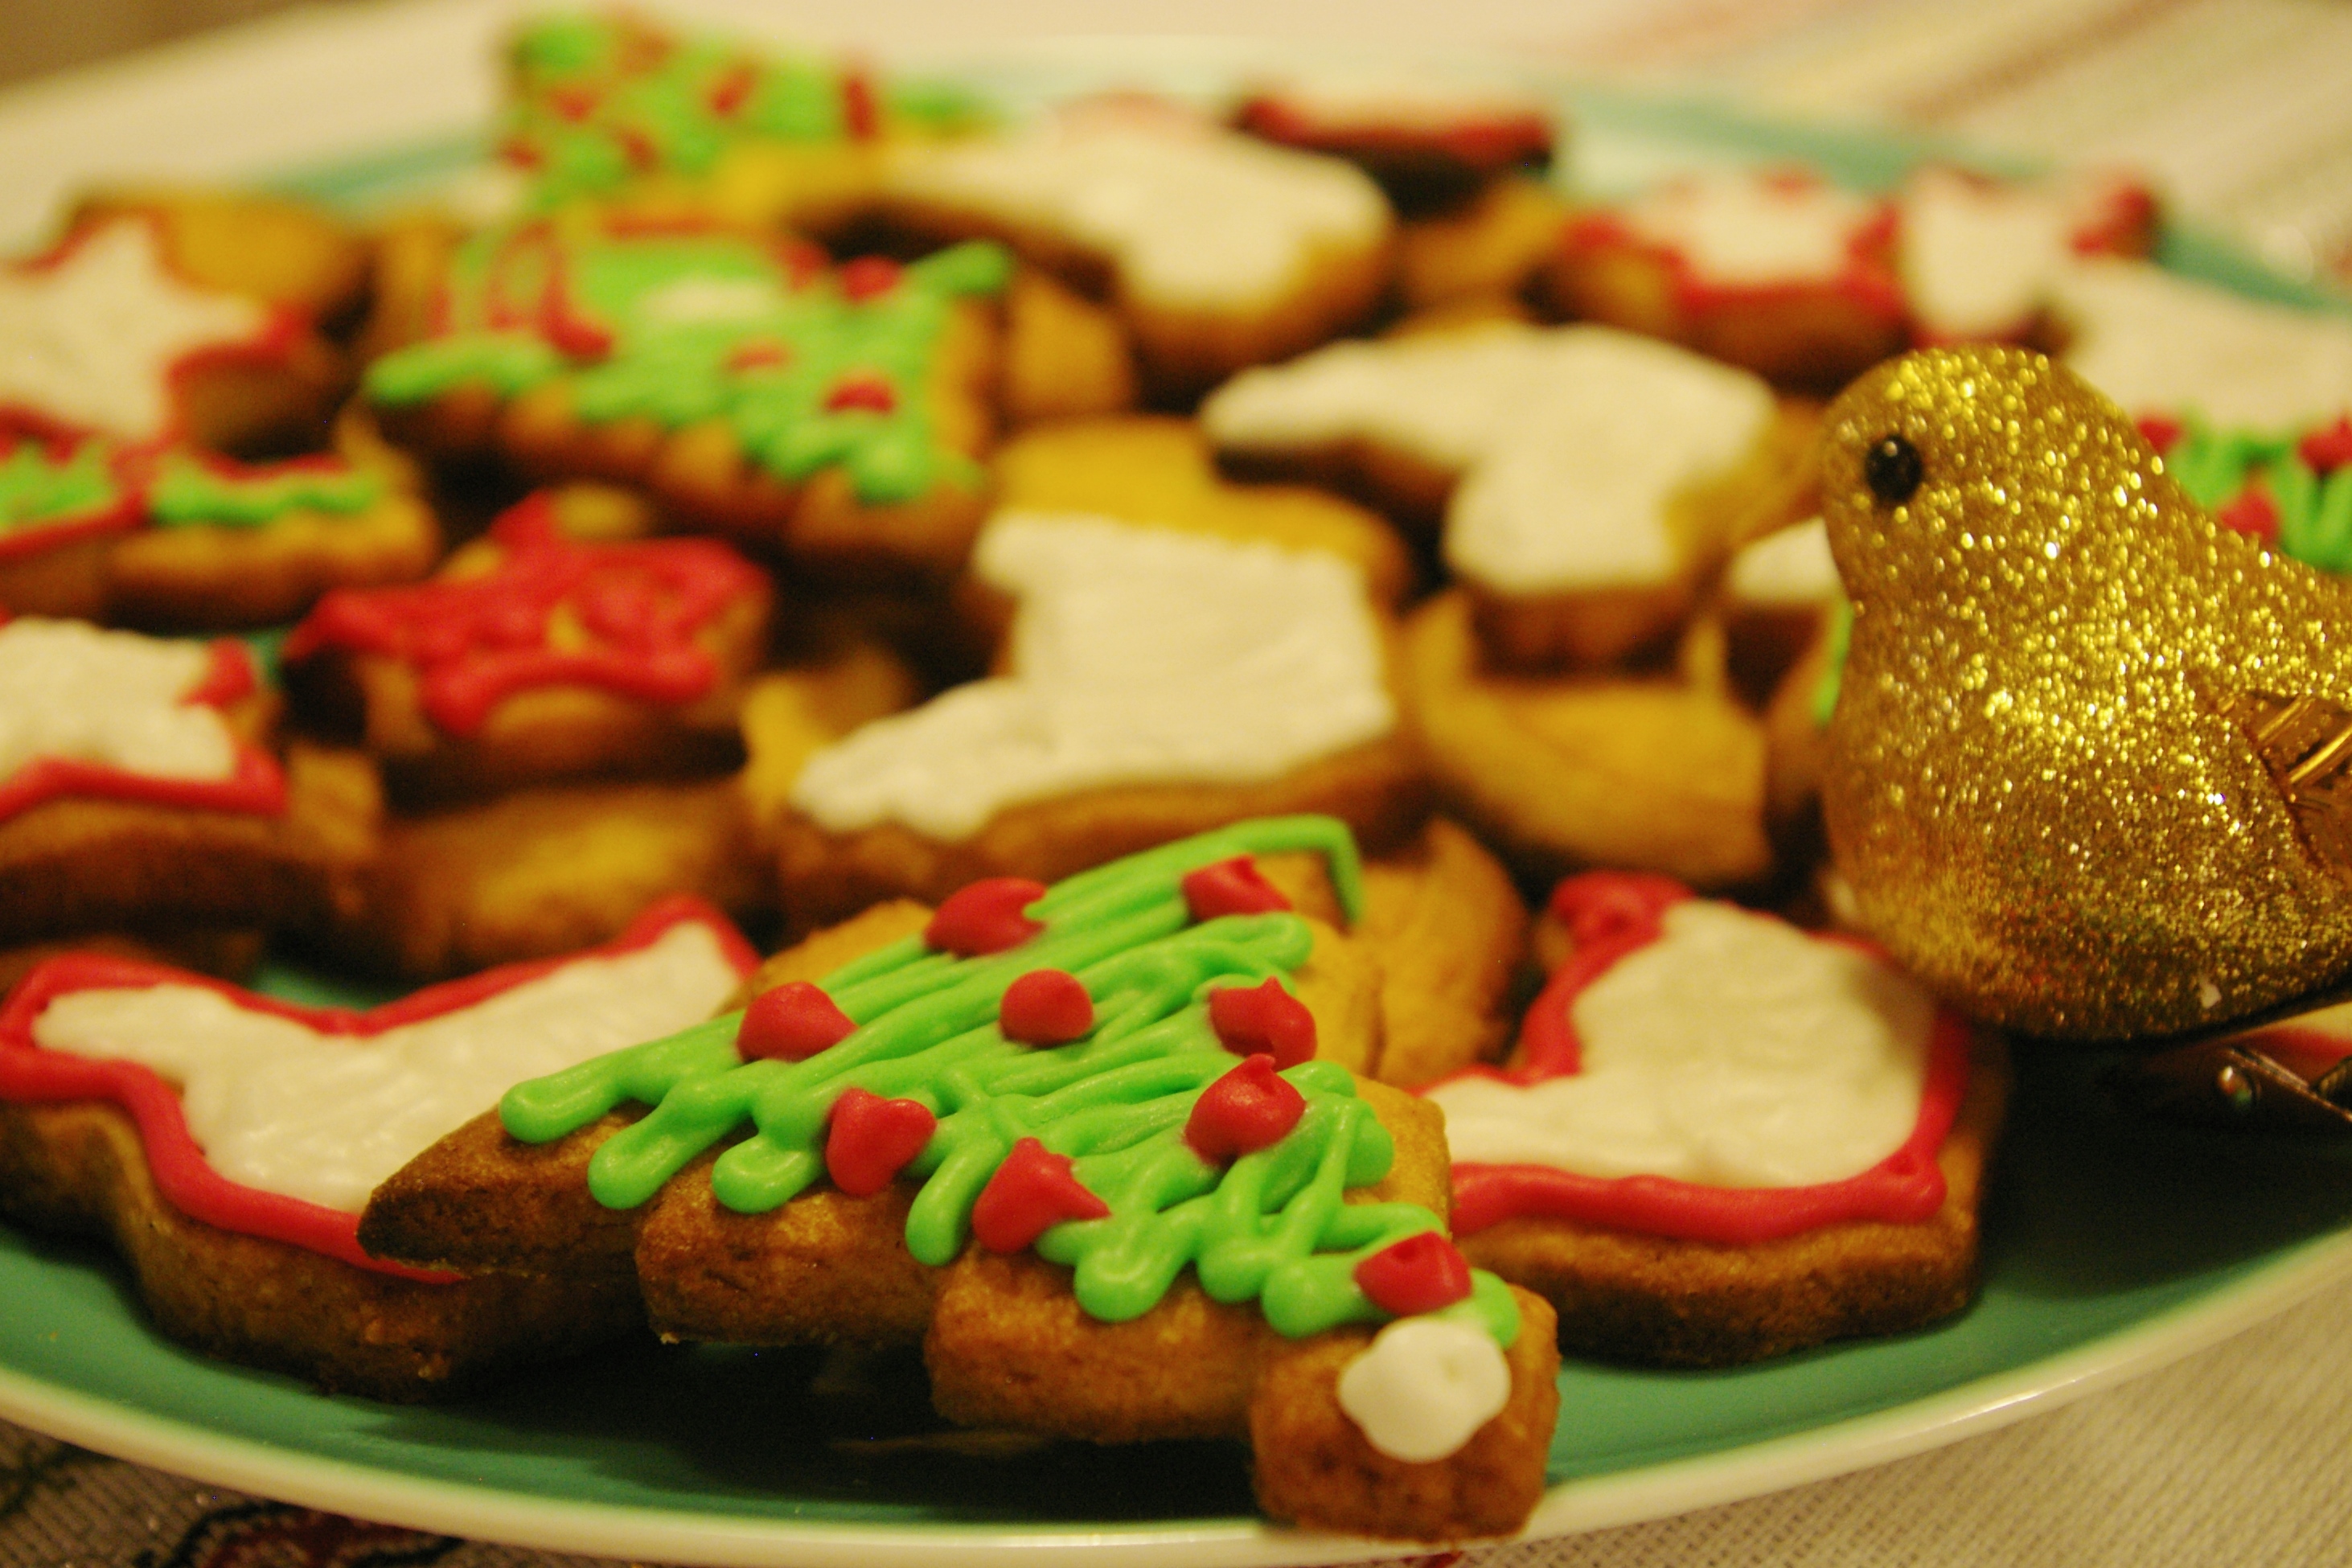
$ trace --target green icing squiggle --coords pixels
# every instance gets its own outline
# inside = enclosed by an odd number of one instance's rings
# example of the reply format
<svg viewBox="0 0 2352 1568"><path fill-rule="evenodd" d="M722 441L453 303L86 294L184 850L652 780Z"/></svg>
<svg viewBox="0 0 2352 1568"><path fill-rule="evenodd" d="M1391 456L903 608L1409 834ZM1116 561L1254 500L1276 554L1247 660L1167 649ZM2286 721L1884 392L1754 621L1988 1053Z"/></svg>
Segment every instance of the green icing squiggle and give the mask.
<svg viewBox="0 0 2352 1568"><path fill-rule="evenodd" d="M1306 1114L1281 1142L1220 1167L1192 1152L1182 1131L1201 1091L1237 1065L1207 1019L1210 991L1286 976L1308 958L1312 932L1296 914L1231 915L1192 923L1180 884L1189 871L1239 855L1307 849L1322 852L1349 915L1360 908L1360 868L1346 826L1328 817L1288 817L1244 823L1163 847L1064 880L1028 908L1045 929L1008 952L961 959L908 938L834 972L823 987L858 1028L840 1043L804 1061L740 1060L734 1045L740 1013L510 1089L500 1106L506 1128L524 1142L550 1142L631 1100L654 1109L603 1144L590 1162L590 1191L607 1207L637 1206L704 1152L749 1125L710 1170L714 1195L735 1212L761 1213L787 1201L824 1175L823 1142L834 1101L848 1088L922 1103L939 1119L935 1132L907 1172L922 1183L907 1219L907 1245L920 1262L944 1266L965 1247L973 1202L1018 1141L1028 1136L1072 1161L1076 1178L1109 1207L1109 1217L1054 1225L1034 1244L1041 1257L1070 1267L1078 1304L1100 1321L1125 1321L1150 1310L1187 1266L1214 1300L1258 1301L1271 1327L1289 1337L1387 1317L1353 1282L1364 1257L1442 1223L1417 1205L1345 1203L1345 1191L1379 1180L1393 1163L1393 1142L1338 1064L1309 1060L1281 1075L1307 1100ZM1039 967L1073 973L1095 1002L1096 1027L1079 1043L1042 1049L1006 1041L996 1025L1005 986ZM1518 1313L1500 1280L1478 1272L1471 1297L1445 1312L1480 1324L1507 1347Z"/></svg>
<svg viewBox="0 0 2352 1568"><path fill-rule="evenodd" d="M19 441L0 458L0 534L47 529L101 516L121 504L126 493L103 441L85 440L61 455L38 441Z"/></svg>
<svg viewBox="0 0 2352 1568"><path fill-rule="evenodd" d="M2242 429L2217 429L2193 420L2184 424L2180 437L2163 456L2165 470L2208 511L2220 511L2259 485L2278 509L2278 548L2293 558L2323 570L2339 574L2352 573L2352 464L2321 474L2300 453L2304 432L2272 434Z"/></svg>
<svg viewBox="0 0 2352 1568"><path fill-rule="evenodd" d="M931 370L959 299L999 291L1010 275L1009 253L983 241L957 246L905 268L891 286L853 300L834 274L802 272L772 244L719 232L613 232L579 219L537 221L478 235L458 251L448 281L448 326L436 336L378 359L366 374L368 395L385 405L413 405L469 383L508 398L563 377L576 414L593 423L643 417L668 429L708 419L725 422L750 459L793 483L829 467L844 468L860 500L873 504L913 500L941 480L972 490L983 480L979 464L939 440ZM853 382L885 387L891 407L835 406L835 394ZM583 340L567 349L559 327L574 329Z"/></svg>
<svg viewBox="0 0 2352 1568"><path fill-rule="evenodd" d="M384 482L379 475L339 461L308 461L227 471L176 451L164 458L147 492L149 516L159 525L264 526L296 510L353 515L373 506L384 494Z"/></svg>

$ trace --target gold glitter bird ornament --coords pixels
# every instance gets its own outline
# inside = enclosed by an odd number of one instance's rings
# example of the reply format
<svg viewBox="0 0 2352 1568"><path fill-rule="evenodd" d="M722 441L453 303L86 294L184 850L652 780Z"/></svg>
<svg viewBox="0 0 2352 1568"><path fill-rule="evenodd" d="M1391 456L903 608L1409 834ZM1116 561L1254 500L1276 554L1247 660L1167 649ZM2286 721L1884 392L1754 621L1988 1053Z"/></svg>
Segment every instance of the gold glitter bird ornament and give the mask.
<svg viewBox="0 0 2352 1568"><path fill-rule="evenodd" d="M2078 378L2035 353L1992 348L1927 351L1883 364L1854 384L1828 410L1821 476L1830 541L1854 611L1849 656L1830 731L1823 802L1830 842L1864 926L1927 984L1979 1019L2032 1034L2103 1040L2199 1028L2272 1006L2338 978L2352 960L2352 587L2220 526L2172 481L2124 413Z"/></svg>

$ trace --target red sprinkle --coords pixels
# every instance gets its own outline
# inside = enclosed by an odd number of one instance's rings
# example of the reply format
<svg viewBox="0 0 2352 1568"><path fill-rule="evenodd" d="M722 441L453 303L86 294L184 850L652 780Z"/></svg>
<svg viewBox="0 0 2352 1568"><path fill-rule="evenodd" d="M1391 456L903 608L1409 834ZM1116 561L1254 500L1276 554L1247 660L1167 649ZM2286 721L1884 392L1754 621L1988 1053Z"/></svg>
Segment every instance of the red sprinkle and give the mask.
<svg viewBox="0 0 2352 1568"><path fill-rule="evenodd" d="M887 382L877 375L847 377L836 384L825 399L824 407L829 412L865 411L889 415L897 406L897 395Z"/></svg>
<svg viewBox="0 0 2352 1568"><path fill-rule="evenodd" d="M1186 1142L1207 1161L1227 1162L1278 1142L1297 1122L1307 1109L1304 1096L1292 1085L1276 1075L1274 1057L1262 1053L1253 1055L1204 1089L1195 1103L1183 1132Z"/></svg>
<svg viewBox="0 0 2352 1568"><path fill-rule="evenodd" d="M2352 465L2352 416L2339 415L2336 423L2327 428L2306 435L2298 445L2298 454L2305 464L2323 478L2347 465Z"/></svg>
<svg viewBox="0 0 2352 1568"><path fill-rule="evenodd" d="M1265 879L1253 859L1244 855L1202 868L1183 877L1181 884L1192 921L1202 921L1223 916L1286 911L1294 908L1289 900Z"/></svg>
<svg viewBox="0 0 2352 1568"><path fill-rule="evenodd" d="M866 256L850 259L841 266L838 272L839 283L845 297L852 301L861 301L887 292L898 286L903 277L903 269L898 262L887 257Z"/></svg>
<svg viewBox="0 0 2352 1568"><path fill-rule="evenodd" d="M1255 987L1228 986L1210 993L1209 1017L1223 1047L1239 1056L1268 1055L1276 1069L1288 1068L1314 1057L1318 1036L1312 1013L1275 979L1270 978Z"/></svg>
<svg viewBox="0 0 2352 1568"><path fill-rule="evenodd" d="M975 882L957 891L940 904L923 931L926 945L964 958L1002 952L1026 941L1045 928L1043 922L1030 919L1023 911L1046 892L1045 885L1026 879L999 878Z"/></svg>
<svg viewBox="0 0 2352 1568"><path fill-rule="evenodd" d="M824 1152L827 1172L837 1189L851 1196L868 1196L884 1190L923 1149L939 1123L927 1106L909 1099L885 1100L856 1086L845 1089L833 1105Z"/></svg>
<svg viewBox="0 0 2352 1568"><path fill-rule="evenodd" d="M2162 415L2147 415L2137 421L2138 432L2157 455L2163 456L2169 453L2185 433L2185 426L2178 420Z"/></svg>
<svg viewBox="0 0 2352 1568"><path fill-rule="evenodd" d="M1046 1151L1037 1138L1022 1138L996 1170L974 1203L971 1215L972 1233L983 1247L999 1253L1013 1253L1030 1247L1047 1228L1066 1221L1109 1217L1109 1206L1077 1181L1069 1158Z"/></svg>
<svg viewBox="0 0 2352 1568"><path fill-rule="evenodd" d="M823 989L812 983L795 980L758 994L746 1007L736 1037L736 1049L745 1060L771 1058L799 1062L825 1050L853 1032L856 1026Z"/></svg>
<svg viewBox="0 0 2352 1568"><path fill-rule="evenodd" d="M1377 1307L1400 1317L1438 1310L1467 1298L1472 1292L1471 1270L1465 1258L1452 1243L1436 1231L1424 1231L1405 1238L1365 1258L1352 1272L1356 1284Z"/></svg>
<svg viewBox="0 0 2352 1568"><path fill-rule="evenodd" d="M1076 977L1058 969L1039 969L1021 975L1005 989L1000 1006L1000 1029L1008 1040L1036 1046L1058 1046L1081 1038L1094 1026L1094 1011L1090 996Z"/></svg>
<svg viewBox="0 0 2352 1568"><path fill-rule="evenodd" d="M2225 528L2252 536L2265 543L2274 543L2279 536L2281 519L2277 505L2265 491L2258 488L2249 488L2214 515Z"/></svg>

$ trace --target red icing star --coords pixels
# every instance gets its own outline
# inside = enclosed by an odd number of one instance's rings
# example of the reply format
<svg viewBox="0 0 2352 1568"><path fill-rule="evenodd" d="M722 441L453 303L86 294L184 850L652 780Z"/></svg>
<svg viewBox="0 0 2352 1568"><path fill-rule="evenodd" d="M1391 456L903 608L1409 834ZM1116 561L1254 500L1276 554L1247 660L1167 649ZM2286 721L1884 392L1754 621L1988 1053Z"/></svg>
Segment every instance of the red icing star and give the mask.
<svg viewBox="0 0 2352 1568"><path fill-rule="evenodd" d="M765 1058L801 1061L822 1052L853 1033L856 1026L821 987L805 981L794 981L759 994L745 1008L735 1041L739 1055L746 1061Z"/></svg>
<svg viewBox="0 0 2352 1568"><path fill-rule="evenodd" d="M1465 1258L1450 1241L1435 1231L1423 1231L1364 1258L1352 1273L1359 1289L1380 1309L1401 1317L1439 1310L1468 1297L1472 1292L1471 1270Z"/></svg>
<svg viewBox="0 0 2352 1568"><path fill-rule="evenodd" d="M505 552L496 568L479 574L394 587L331 591L288 637L283 658L296 664L329 647L397 659L415 668L424 711L442 731L458 736L477 732L501 701L520 691L562 685L586 685L648 703L686 704L709 692L719 679L717 661L696 638L727 605L767 593L764 576L730 547L710 539L678 538L584 544L566 537L556 524L551 499L540 493L511 509L494 524L488 537Z"/></svg>
<svg viewBox="0 0 2352 1568"><path fill-rule="evenodd" d="M1242 856L1201 868L1184 877L1180 884L1192 921L1202 921L1223 916L1287 911L1293 908L1288 899L1265 879L1252 858Z"/></svg>
<svg viewBox="0 0 2352 1568"><path fill-rule="evenodd" d="M1204 1159L1213 1163L1226 1162L1276 1143L1294 1128L1306 1110L1305 1098L1297 1088L1276 1075L1274 1058L1264 1053L1253 1055L1204 1089L1187 1121L1183 1135L1187 1143Z"/></svg>
<svg viewBox="0 0 2352 1568"><path fill-rule="evenodd" d="M1267 1055L1278 1071L1312 1058L1318 1041L1313 1014L1272 977L1255 987L1228 986L1212 992L1209 998L1210 1023L1225 1048L1241 1056Z"/></svg>
<svg viewBox="0 0 2352 1568"><path fill-rule="evenodd" d="M1058 969L1039 969L1021 975L1006 988L1000 1005L999 1027L1008 1041L1036 1046L1059 1046L1083 1037L1094 1026L1093 1000L1077 978Z"/></svg>
<svg viewBox="0 0 2352 1568"><path fill-rule="evenodd" d="M984 1247L999 1253L1013 1253L1030 1247L1048 1227L1067 1221L1109 1217L1109 1206L1077 1181L1070 1158L1047 1151L1036 1138L1020 1139L975 1200L971 1215L972 1233Z"/></svg>
<svg viewBox="0 0 2352 1568"><path fill-rule="evenodd" d="M927 1106L909 1099L885 1099L854 1086L844 1090L832 1108L824 1154L828 1174L839 1190L851 1196L869 1196L887 1188L903 1168L921 1152L938 1125L937 1119Z"/></svg>
<svg viewBox="0 0 2352 1568"><path fill-rule="evenodd" d="M926 945L963 957L988 955L1017 946L1044 929L1043 924L1022 912L1047 891L1045 885L1026 879L997 878L972 883L952 894L939 906L924 931Z"/></svg>

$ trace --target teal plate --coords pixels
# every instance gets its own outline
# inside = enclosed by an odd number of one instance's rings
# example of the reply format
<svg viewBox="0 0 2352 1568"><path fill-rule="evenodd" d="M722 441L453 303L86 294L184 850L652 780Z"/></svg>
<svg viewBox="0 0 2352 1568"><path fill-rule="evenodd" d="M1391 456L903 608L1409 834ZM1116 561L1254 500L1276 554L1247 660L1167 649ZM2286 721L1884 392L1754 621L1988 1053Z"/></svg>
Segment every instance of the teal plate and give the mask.
<svg viewBox="0 0 2352 1568"><path fill-rule="evenodd" d="M559 1550L688 1563L938 1568L1040 1552L1167 1568L1315 1563L1394 1553L1394 1546L1279 1531L1253 1517L1244 1452L1231 1445L1059 1446L1006 1454L910 1441L912 1387L832 1405L807 1394L810 1362L795 1354L637 1345L535 1373L491 1396L430 1409L318 1394L290 1380L206 1361L157 1337L109 1253L0 1228L0 1415L66 1439L218 1484L417 1528ZM1674 1373L1572 1363L1560 1374L1561 1417L1532 1535L1557 1534L1664 1516L1875 1464L1940 1444L2138 1373L2253 1324L2352 1268L2352 1152L2311 1143L2242 1141L2144 1127L2113 1115L2096 1089L2097 1058L2061 1054L2025 1061L1987 1212L1983 1291L1972 1309L1937 1329L1728 1372ZM1720 109L1563 88L1577 142L1569 178L1601 189L1692 163L1801 158L1855 185L1882 186L1932 147L1876 137L1751 122ZM1206 93L1229 86L1265 52L1221 43L1030 45L960 67L961 78L1013 108L1090 86L1148 84ZM283 184L355 207L413 195L458 173L473 146L464 139L288 178ZM2268 298L2316 300L2193 234L2170 242L2168 266Z"/></svg>

